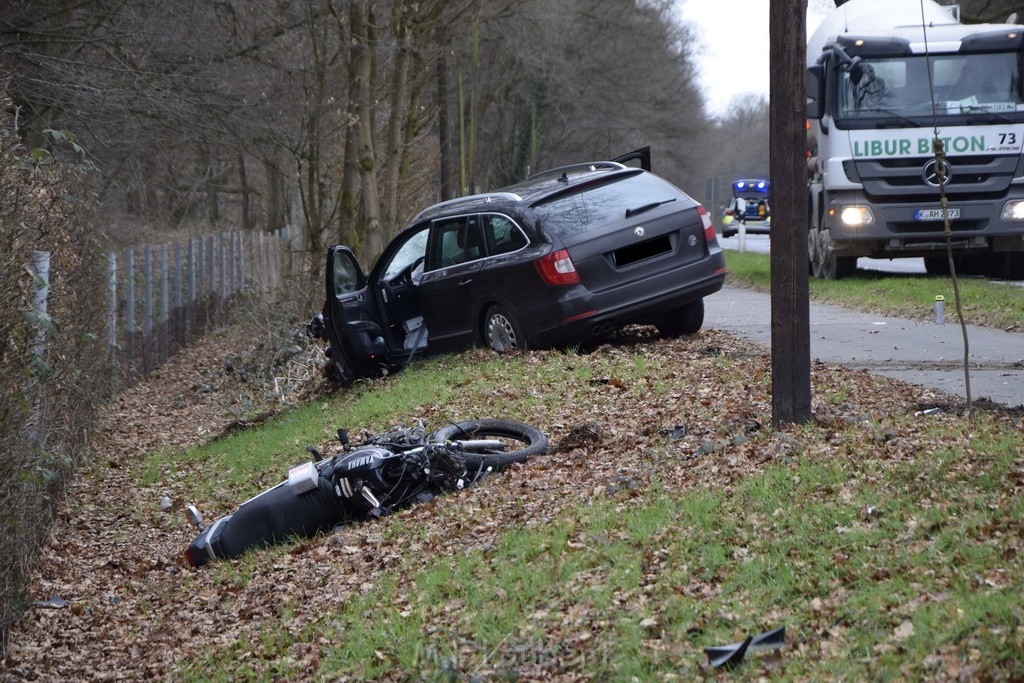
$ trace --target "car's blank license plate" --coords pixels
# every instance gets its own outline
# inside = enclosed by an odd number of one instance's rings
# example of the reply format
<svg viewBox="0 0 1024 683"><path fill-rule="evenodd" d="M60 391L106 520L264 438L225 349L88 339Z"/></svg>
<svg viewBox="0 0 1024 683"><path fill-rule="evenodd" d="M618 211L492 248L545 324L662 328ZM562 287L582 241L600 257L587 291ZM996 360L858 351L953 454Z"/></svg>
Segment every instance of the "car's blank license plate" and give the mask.
<svg viewBox="0 0 1024 683"><path fill-rule="evenodd" d="M942 209L926 209L922 210L915 210L914 217L916 221L936 221L943 220L943 213ZM950 208L947 211L949 220L960 219L960 208Z"/></svg>

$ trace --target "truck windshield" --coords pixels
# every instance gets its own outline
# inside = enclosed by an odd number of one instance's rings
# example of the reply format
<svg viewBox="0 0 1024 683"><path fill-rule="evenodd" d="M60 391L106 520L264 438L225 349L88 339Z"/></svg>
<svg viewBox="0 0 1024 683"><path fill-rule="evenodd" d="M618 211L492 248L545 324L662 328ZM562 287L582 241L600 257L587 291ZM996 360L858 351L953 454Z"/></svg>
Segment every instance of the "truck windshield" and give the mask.
<svg viewBox="0 0 1024 683"><path fill-rule="evenodd" d="M932 99L930 95L928 69L930 64L936 114L940 117L998 112L1012 117L1024 121L1024 80L1021 75L1024 62L1019 52L977 54L919 55L879 58L865 57L848 72L839 72L837 100L838 119L854 122L895 118L905 124L907 119L926 123L932 115ZM989 116L978 118L987 122L991 120Z"/></svg>

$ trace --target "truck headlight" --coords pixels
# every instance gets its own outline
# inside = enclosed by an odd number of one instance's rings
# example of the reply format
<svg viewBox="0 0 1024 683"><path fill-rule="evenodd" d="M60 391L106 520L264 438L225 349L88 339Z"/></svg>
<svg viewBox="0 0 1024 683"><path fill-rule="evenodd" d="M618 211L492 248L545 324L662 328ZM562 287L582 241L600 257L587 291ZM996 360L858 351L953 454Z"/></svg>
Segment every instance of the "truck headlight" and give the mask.
<svg viewBox="0 0 1024 683"><path fill-rule="evenodd" d="M838 213L839 218L844 225L852 227L856 227L869 224L873 224L875 221L873 213L869 206L850 205L841 207L838 211L835 209L830 209L829 214L834 217Z"/></svg>
<svg viewBox="0 0 1024 683"><path fill-rule="evenodd" d="M1024 220L1024 200L1013 200L1006 202L1001 213L1001 218L1005 220Z"/></svg>

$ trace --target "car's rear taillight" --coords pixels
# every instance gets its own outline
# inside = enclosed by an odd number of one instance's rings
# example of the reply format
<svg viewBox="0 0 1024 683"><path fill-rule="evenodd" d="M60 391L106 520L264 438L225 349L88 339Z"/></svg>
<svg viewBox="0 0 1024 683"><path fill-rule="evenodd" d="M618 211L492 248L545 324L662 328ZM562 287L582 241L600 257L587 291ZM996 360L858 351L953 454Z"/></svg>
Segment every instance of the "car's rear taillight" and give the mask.
<svg viewBox="0 0 1024 683"><path fill-rule="evenodd" d="M577 284L581 282L579 275L567 251L562 249L537 259L534 263L539 274L544 282L551 285L562 285Z"/></svg>
<svg viewBox="0 0 1024 683"><path fill-rule="evenodd" d="M703 206L698 204L697 209L702 221L706 242L710 244L716 237L715 229L709 214Z"/></svg>
<svg viewBox="0 0 1024 683"><path fill-rule="evenodd" d="M191 547L186 549L184 555L187 562L190 567L195 568L199 567L200 565L193 556L193 550Z"/></svg>

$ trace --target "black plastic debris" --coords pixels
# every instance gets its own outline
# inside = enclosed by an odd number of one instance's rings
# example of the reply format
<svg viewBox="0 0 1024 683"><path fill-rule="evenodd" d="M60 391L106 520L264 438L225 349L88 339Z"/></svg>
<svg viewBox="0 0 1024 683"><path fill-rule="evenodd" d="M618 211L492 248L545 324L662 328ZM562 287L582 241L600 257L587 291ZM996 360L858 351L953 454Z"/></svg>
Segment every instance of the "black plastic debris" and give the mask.
<svg viewBox="0 0 1024 683"><path fill-rule="evenodd" d="M682 439L688 434L687 425L678 425L671 428L661 429L660 434L664 437L670 439Z"/></svg>
<svg viewBox="0 0 1024 683"><path fill-rule="evenodd" d="M752 641L749 649L756 651L772 649L779 649L785 645L785 627L781 627L755 636Z"/></svg>
<svg viewBox="0 0 1024 683"><path fill-rule="evenodd" d="M723 667L730 668L742 662L747 652L782 648L785 643L785 627L781 627L753 636L748 636L744 641L723 646L716 646L704 648L709 659L709 663L714 669Z"/></svg>
<svg viewBox="0 0 1024 683"><path fill-rule="evenodd" d="M705 648L711 666L715 668L725 667L731 668L743 661L746 652L753 639L753 636L748 636L744 641L724 646L716 646Z"/></svg>

